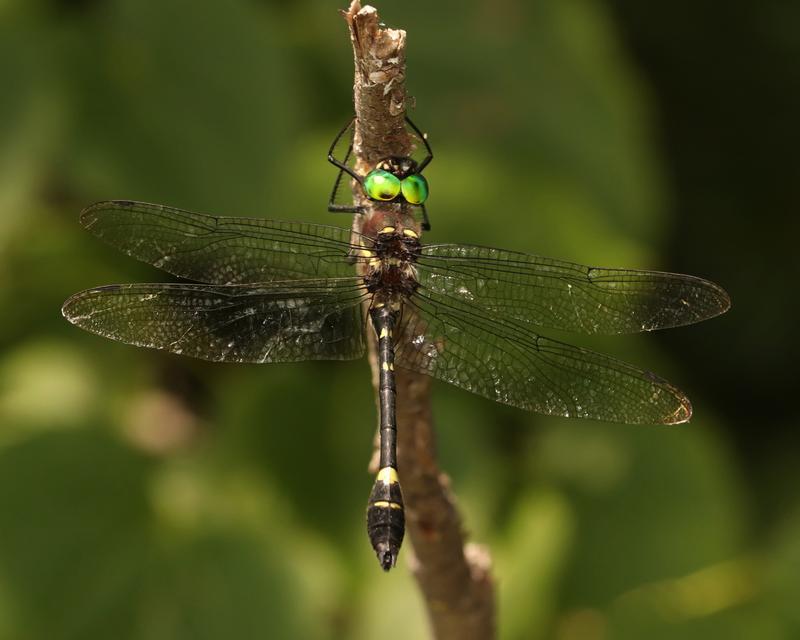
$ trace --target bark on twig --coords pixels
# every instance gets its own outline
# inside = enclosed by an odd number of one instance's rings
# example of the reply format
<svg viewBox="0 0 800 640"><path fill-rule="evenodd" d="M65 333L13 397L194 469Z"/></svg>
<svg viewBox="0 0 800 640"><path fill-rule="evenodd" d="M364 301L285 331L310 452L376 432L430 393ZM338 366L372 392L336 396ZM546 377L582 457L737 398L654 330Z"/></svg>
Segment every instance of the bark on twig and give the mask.
<svg viewBox="0 0 800 640"><path fill-rule="evenodd" d="M442 640L490 639L494 637L494 591L490 573L491 563L488 551L476 545L465 545L461 522L447 478L437 466L430 408L430 379L426 376L398 369L397 376L398 465L406 507L407 532L415 553L409 553L408 544L404 551L424 597L435 638ZM404 123L407 100L405 88L405 31L381 27L376 9L354 0L344 15L349 26L355 61L354 103L356 118L354 149L357 171L363 175L385 156L410 156L413 143ZM377 394L378 364L373 339L369 356ZM354 193L355 202L370 209L371 204L357 188ZM365 216L355 216L354 229L360 230L361 219L369 219L369 210Z"/></svg>

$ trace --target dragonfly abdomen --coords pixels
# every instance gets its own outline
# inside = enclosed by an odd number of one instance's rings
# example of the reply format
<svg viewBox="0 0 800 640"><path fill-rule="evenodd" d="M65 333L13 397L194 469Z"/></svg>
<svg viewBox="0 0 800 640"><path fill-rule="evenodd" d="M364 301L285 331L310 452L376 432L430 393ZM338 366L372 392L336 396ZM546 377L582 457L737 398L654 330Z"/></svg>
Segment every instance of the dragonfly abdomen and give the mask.
<svg viewBox="0 0 800 640"><path fill-rule="evenodd" d="M377 476L370 495L367 510L367 529L369 538L374 550L383 569L387 571L394 566L404 537L405 527L404 508L401 489L396 469L390 466L381 468Z"/></svg>
<svg viewBox="0 0 800 640"><path fill-rule="evenodd" d="M404 508L397 470L396 453L397 428L396 423L396 392L394 368L394 329L398 313L397 305L374 301L369 315L378 338L380 426L380 469L369 498L367 513L367 526L369 538L383 569L387 571L394 567L404 535Z"/></svg>

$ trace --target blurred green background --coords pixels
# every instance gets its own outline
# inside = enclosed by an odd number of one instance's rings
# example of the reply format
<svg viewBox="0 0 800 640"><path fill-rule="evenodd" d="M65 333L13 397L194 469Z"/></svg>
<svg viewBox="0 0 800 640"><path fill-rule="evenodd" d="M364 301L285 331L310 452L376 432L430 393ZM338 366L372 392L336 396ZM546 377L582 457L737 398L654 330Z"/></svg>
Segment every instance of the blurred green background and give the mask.
<svg viewBox="0 0 800 640"><path fill-rule="evenodd" d="M324 159L329 140L351 113L352 58L339 2L229 0L1 0L0 13L0 640L42 639L423 638L425 614L402 555L397 571L381 573L364 533L364 506L372 480L366 471L376 419L367 362L255 366L213 365L119 345L81 332L61 319L60 305L71 292L103 283L165 280L165 275L115 252L81 230L76 214L92 200L123 198L160 202L201 211L349 224L324 210L334 172ZM432 241L476 242L602 265L669 269L712 278L732 293L733 311L704 325L650 335L578 342L593 345L667 376L693 398L695 419L676 428L637 427L543 418L493 404L440 383L433 388L441 464L452 477L470 537L492 547L498 588L500 637L509 639L800 638L800 528L796 313L800 106L800 4L782 2L657 2L578 0L424 2L387 0L378 5L384 22L408 30L408 90L417 98L413 117L429 135L437 157L430 167Z"/></svg>

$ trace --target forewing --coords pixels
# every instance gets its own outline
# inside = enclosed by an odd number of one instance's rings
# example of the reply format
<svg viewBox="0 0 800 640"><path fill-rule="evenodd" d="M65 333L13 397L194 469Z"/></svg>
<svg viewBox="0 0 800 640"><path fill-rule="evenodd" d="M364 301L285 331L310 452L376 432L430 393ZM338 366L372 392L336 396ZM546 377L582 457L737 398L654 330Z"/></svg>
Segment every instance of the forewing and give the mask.
<svg viewBox="0 0 800 640"><path fill-rule="evenodd" d="M62 310L66 319L87 331L128 344L158 349L211 361L246 363L290 362L305 360L345 360L360 357L364 350L363 325L361 302L366 293L355 277L338 281L331 280L283 283L257 286L215 286L184 284L131 284L106 286L80 292L67 300Z"/></svg>
<svg viewBox="0 0 800 640"><path fill-rule="evenodd" d="M429 375L500 403L548 415L578 417L625 423L670 424L688 421L691 414L690 402L681 392L656 375L602 354L568 345L533 333L523 324L514 321L498 322L470 305L433 293L417 292L404 307L395 360L398 366Z"/></svg>
<svg viewBox="0 0 800 640"><path fill-rule="evenodd" d="M423 247L418 263L419 284L432 292L480 307L500 317L509 317L538 326L592 334L613 334L632 333L692 324L722 314L731 306L727 293L716 284L693 276L653 271L596 268L543 257L491 248L465 245L432 245Z"/></svg>
<svg viewBox="0 0 800 640"><path fill-rule="evenodd" d="M196 213L162 205L127 201L106 201L93 204L81 213L81 222L86 229L109 244L133 257L180 277L211 284L239 284L309 278L329 278L346 277L353 274L353 267L348 263L350 230L322 225L251 218L219 217Z"/></svg>

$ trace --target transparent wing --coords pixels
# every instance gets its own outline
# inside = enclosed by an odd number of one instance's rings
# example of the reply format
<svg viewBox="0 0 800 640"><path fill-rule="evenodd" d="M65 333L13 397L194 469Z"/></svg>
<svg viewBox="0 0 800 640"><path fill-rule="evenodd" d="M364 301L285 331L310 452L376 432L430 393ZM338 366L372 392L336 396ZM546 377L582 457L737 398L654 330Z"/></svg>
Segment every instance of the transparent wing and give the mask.
<svg viewBox="0 0 800 640"><path fill-rule="evenodd" d="M367 293L356 278L337 280L274 283L257 286L214 286L187 284L135 284L113 285L83 291L69 298L61 311L70 322L90 332L132 345L159 349L211 361L246 363L288 362L306 360L345 360L361 357L364 347L361 301Z"/></svg>
<svg viewBox="0 0 800 640"><path fill-rule="evenodd" d="M354 275L353 266L347 262L350 246L350 230L308 223L276 221L253 218L219 217L191 212L162 205L127 201L106 201L93 204L82 212L80 220L85 228L101 239L131 256L180 277L211 284L239 284L309 278L336 278Z"/></svg>
<svg viewBox="0 0 800 640"><path fill-rule="evenodd" d="M687 325L719 315L729 309L730 301L726 292L714 283L692 276L652 271L597 268L527 254L477 246L444 244L424 246L418 262L419 283L429 291L480 307L500 317L511 317L537 326L593 334L612 334L631 333Z"/></svg>
<svg viewBox="0 0 800 640"><path fill-rule="evenodd" d="M691 404L681 392L656 375L602 354L561 343L533 333L527 326L513 321L499 322L466 303L430 291L414 294L404 308L396 349L396 365L425 374L498 402L542 414L577 417L636 424L673 424L687 421L691 415Z"/></svg>

